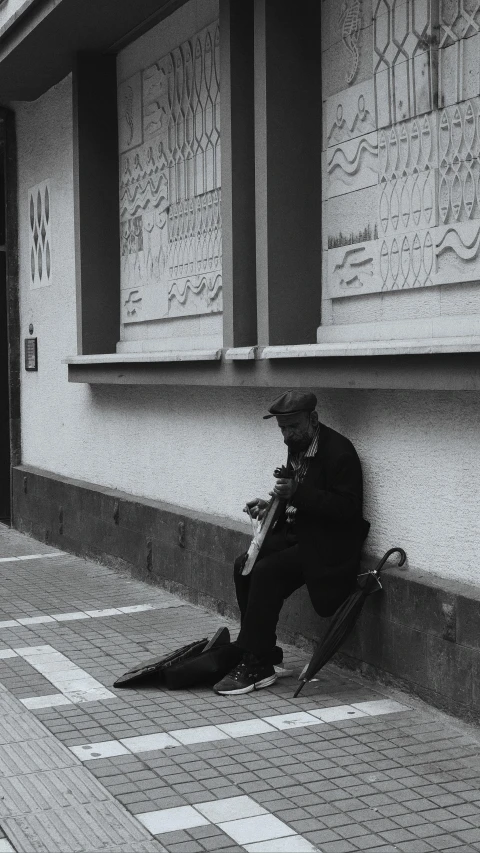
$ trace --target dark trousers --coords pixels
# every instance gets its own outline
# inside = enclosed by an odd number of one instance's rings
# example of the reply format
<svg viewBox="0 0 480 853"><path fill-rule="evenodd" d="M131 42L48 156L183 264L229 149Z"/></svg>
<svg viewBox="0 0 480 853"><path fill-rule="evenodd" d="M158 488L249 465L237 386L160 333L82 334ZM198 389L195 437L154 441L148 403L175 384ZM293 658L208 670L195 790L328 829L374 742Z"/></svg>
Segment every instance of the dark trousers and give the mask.
<svg viewBox="0 0 480 853"><path fill-rule="evenodd" d="M331 616L350 593L355 585L355 577L357 569L355 558L352 563L353 572L339 583L333 584L311 576L306 579L302 565L299 548L294 537L285 526L278 531L274 531L268 534L263 545L260 558L249 575L243 576L241 572L244 562L245 554L237 558L234 567L234 579L241 620L241 629L235 644L247 652L251 652L259 658L275 662L276 628L283 602L295 591L306 583L313 607L320 616Z"/></svg>
<svg viewBox="0 0 480 853"><path fill-rule="evenodd" d="M254 653L258 658L269 659L276 645L276 628L282 605L291 594L305 583L300 561L299 548L294 539L283 529L267 534L262 550L262 554L249 575L243 576L241 572L245 555L241 555L235 562L234 577L236 592L241 618L241 628L236 644L246 651Z"/></svg>

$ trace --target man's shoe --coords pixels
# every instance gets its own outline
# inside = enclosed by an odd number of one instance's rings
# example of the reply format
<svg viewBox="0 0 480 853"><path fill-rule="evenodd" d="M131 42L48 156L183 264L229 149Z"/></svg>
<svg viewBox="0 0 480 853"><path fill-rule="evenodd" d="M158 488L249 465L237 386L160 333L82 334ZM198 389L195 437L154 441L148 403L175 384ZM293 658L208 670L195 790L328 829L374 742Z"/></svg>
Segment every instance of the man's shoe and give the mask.
<svg viewBox="0 0 480 853"><path fill-rule="evenodd" d="M235 695L248 693L272 685L278 679L273 664L260 661L252 654L246 653L238 665L233 670L214 686L214 691L219 694L224 695Z"/></svg>

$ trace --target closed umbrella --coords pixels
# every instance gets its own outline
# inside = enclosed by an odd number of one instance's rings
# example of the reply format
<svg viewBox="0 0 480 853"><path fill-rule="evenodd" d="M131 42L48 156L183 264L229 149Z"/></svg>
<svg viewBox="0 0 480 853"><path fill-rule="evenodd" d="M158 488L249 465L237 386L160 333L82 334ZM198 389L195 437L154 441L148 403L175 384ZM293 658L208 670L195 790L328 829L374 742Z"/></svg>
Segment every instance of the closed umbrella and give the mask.
<svg viewBox="0 0 480 853"><path fill-rule="evenodd" d="M353 629L366 599L371 594L382 588L380 573L384 565L391 555L397 552L400 556L399 566L404 565L406 558L406 552L401 548L393 548L386 552L375 568L358 576L356 589L337 610L324 637L315 651L309 664L301 676L301 682L294 694L294 698L298 697L304 685L314 677L318 672L332 657Z"/></svg>

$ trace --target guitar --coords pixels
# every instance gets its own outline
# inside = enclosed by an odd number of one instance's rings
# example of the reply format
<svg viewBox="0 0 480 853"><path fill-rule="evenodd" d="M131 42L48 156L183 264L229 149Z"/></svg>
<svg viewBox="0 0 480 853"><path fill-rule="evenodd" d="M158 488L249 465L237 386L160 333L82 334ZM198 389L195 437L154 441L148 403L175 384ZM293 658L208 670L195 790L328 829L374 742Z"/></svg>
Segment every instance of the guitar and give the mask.
<svg viewBox="0 0 480 853"><path fill-rule="evenodd" d="M244 565L242 569L242 575L246 576L250 574L258 558L265 539L269 531L273 526L286 502L285 500L273 495L270 500L265 510L264 516L258 521L249 514L253 524L255 525L254 534L246 555ZM282 466L274 470L274 475L277 479L282 478L293 479L293 470L288 466Z"/></svg>

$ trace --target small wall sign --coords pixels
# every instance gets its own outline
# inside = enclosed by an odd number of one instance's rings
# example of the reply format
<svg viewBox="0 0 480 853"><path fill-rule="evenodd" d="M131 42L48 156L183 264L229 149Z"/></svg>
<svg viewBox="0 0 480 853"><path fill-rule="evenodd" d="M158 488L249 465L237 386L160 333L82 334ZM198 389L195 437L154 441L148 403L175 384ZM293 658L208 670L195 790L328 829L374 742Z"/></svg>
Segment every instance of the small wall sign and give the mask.
<svg viewBox="0 0 480 853"><path fill-rule="evenodd" d="M35 336L30 338L25 338L24 342L25 346L25 371L38 371L37 339Z"/></svg>

